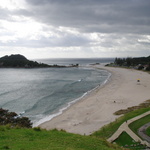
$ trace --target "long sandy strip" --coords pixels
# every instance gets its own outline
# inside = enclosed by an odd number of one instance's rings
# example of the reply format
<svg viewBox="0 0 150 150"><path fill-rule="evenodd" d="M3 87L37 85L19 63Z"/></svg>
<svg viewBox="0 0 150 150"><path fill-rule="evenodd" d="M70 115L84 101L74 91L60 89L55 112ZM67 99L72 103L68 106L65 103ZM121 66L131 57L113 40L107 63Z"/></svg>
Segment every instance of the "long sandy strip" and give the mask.
<svg viewBox="0 0 150 150"><path fill-rule="evenodd" d="M113 115L114 112L118 110L133 106L138 105L146 100L150 99L150 74L140 71L130 69L126 69L110 67L96 66L99 68L105 69L112 73L112 75L109 82L102 87L99 88L89 94L81 100L74 104L66 110L60 115L56 117L51 120L44 123L39 126L42 128L47 129L47 130L56 128L59 129L63 129L67 131L68 132L88 135L98 130L103 126L115 120L118 116ZM140 83L136 81L140 78Z"/></svg>

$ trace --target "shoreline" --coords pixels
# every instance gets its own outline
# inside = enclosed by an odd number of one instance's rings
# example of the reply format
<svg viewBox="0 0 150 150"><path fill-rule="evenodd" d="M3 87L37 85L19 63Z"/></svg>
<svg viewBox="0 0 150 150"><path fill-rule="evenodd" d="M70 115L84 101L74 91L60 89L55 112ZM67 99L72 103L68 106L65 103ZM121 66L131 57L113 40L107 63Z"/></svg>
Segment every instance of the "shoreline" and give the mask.
<svg viewBox="0 0 150 150"><path fill-rule="evenodd" d="M98 130L103 126L115 120L118 116L113 115L114 112L118 110L137 105L148 99L150 99L149 91L150 87L150 75L147 73L135 70L131 70L119 68L106 67L100 66L102 65L97 65L96 68L102 69L106 70L112 74L108 82L101 87L101 86L96 89L89 94L90 95L87 94L86 96L69 107L61 114L55 117L49 121L47 121L39 125L39 127L49 130L54 128L66 130L68 132L80 134L84 135L84 134L88 135ZM141 78L141 83L137 85L137 79Z"/></svg>
<svg viewBox="0 0 150 150"><path fill-rule="evenodd" d="M77 98L72 101L68 102L65 106L61 108L57 111L55 112L57 113L52 114L47 116L42 119L41 119L37 122L33 123L33 127L35 127L39 126L44 123L48 121L50 121L54 118L60 115L70 107L76 103L78 103L78 101L80 101L85 100L83 99L91 95L94 91L99 89L100 88L101 88L107 84L107 81L108 83L111 77L111 73L105 69L97 68L96 68L92 66L88 67L87 66L84 68L87 68L100 69L108 72L108 76L106 80L102 83L97 85L97 86L90 90L86 92L80 97Z"/></svg>

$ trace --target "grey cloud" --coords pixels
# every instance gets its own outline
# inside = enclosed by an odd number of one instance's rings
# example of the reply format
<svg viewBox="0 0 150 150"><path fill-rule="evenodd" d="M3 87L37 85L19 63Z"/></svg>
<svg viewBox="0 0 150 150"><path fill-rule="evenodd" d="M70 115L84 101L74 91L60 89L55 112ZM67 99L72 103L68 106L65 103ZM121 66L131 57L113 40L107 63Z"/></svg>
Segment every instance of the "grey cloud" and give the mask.
<svg viewBox="0 0 150 150"><path fill-rule="evenodd" d="M72 47L81 46L85 46L89 45L90 41L91 42L93 41L85 37L80 35L81 36L77 36L69 34L68 35L57 37L48 37L40 36L38 40L30 39L19 38L14 41L12 39L12 41L10 40L6 42L5 43L1 42L0 43L1 46L5 46L10 45L16 47L27 47L32 48L37 47L35 48L41 47L39 48L48 47Z"/></svg>
<svg viewBox="0 0 150 150"><path fill-rule="evenodd" d="M2 8L0 8L0 19L8 19L9 17L9 11Z"/></svg>
<svg viewBox="0 0 150 150"><path fill-rule="evenodd" d="M30 17L31 16L32 18L33 14L32 11L27 11L29 10L23 9L11 10L0 8L0 19L3 20L12 21L16 21L13 19L11 19L15 16L21 16Z"/></svg>
<svg viewBox="0 0 150 150"><path fill-rule="evenodd" d="M33 15L33 12L31 11L29 11L25 9L17 9L19 10L15 10L11 12L13 14L11 15L15 15L22 16L20 15L24 16L29 17Z"/></svg>
<svg viewBox="0 0 150 150"><path fill-rule="evenodd" d="M112 1L110 0L64 0L66 1L58 0L42 0L44 1L36 0L26 0L30 5L30 11L34 11L34 19L49 24L56 26L63 26L75 28L79 29L80 31L89 32L99 32L106 33L104 32L110 33L114 32L135 33L141 33L143 32L150 33L150 16L149 18L150 10L150 2L146 0L138 1L140 0L125 0L127 1L117 0Z"/></svg>
<svg viewBox="0 0 150 150"><path fill-rule="evenodd" d="M16 9L12 10L0 8L0 20L8 21L9 23L14 22L19 22L22 26L24 22L32 21L41 22L40 28L36 33L30 34L23 38L22 34L17 35L13 30L5 29L4 24L0 23L0 27L1 29L0 33L1 38L0 45L5 47L10 46L15 49L15 47L26 47L30 49L35 48L51 48L61 47L61 51L65 47L77 47L85 49L90 51L92 49L99 51L99 46L104 51L114 49L114 51L118 51L133 50L135 51L139 49L144 51L143 54L149 54L149 42L144 42L148 39L142 37L142 35L150 35L150 1L148 0L82 0L26 0L27 4L27 7L23 9ZM98 37L92 37L90 33L94 33L101 35ZM7 37L5 42L2 37ZM144 39L140 41L137 39ZM8 35L9 40L7 40Z"/></svg>

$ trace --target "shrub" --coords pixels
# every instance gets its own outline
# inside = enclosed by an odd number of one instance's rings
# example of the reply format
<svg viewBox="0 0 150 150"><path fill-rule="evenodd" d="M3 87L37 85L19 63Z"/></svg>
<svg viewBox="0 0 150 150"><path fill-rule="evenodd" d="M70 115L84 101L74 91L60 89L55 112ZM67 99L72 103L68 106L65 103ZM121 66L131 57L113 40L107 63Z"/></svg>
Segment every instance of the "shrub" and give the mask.
<svg viewBox="0 0 150 150"><path fill-rule="evenodd" d="M12 127L18 127L16 126L30 128L32 127L32 124L30 120L26 117L22 117L18 116L15 112L10 112L7 110L0 108L0 125L8 125L8 124Z"/></svg>
<svg viewBox="0 0 150 150"><path fill-rule="evenodd" d="M41 128L39 127L34 127L33 130L36 131L41 131Z"/></svg>

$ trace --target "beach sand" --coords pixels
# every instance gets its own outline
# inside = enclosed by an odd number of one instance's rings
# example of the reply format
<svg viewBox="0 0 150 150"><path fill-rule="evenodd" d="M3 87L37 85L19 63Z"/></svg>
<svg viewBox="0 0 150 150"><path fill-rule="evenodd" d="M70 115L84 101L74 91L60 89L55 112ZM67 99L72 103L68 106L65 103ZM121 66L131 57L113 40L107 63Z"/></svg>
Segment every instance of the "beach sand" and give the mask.
<svg viewBox="0 0 150 150"><path fill-rule="evenodd" d="M44 124L38 125L42 128L47 129L47 130L56 128L59 129L63 129L67 131L68 132L80 134L84 135L89 135L95 131L99 130L101 127L115 120L118 116L113 115L114 112L118 110L127 108L129 107L138 105L146 100L150 99L150 74L144 72L131 69L126 69L110 67L105 67L98 65L94 67L105 69L112 73L112 74L108 82L103 86L93 91L76 103L74 104L66 110L60 115L56 117L49 121L42 123ZM140 78L140 83L136 81Z"/></svg>

